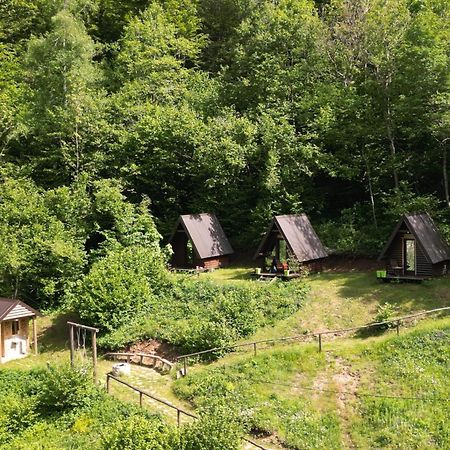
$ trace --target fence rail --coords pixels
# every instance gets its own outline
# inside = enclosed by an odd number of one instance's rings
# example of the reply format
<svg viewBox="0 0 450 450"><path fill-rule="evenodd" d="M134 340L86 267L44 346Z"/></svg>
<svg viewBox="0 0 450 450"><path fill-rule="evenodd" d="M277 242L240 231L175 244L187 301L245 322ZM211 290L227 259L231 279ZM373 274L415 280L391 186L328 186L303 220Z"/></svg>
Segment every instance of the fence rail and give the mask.
<svg viewBox="0 0 450 450"><path fill-rule="evenodd" d="M259 340L250 342L230 345L229 346L217 347L201 351L178 356L175 360L183 362L184 368L182 372L183 376L187 374L187 362L188 358L199 356L220 351L228 351L239 348L246 347L253 347L253 351L256 356L258 345L297 340L298 341L302 341L311 338L318 338L318 343L319 351L322 351L323 339L321 337L332 334L336 335L359 331L361 330L379 327L385 325L394 324L398 335L400 331L400 326L402 322L418 317L426 315L438 313L450 310L450 307L442 307L392 319L390 320L379 322L375 322L365 325L343 329L318 331L303 334L277 338Z"/></svg>
<svg viewBox="0 0 450 450"><path fill-rule="evenodd" d="M125 386L134 391L139 393L139 399L140 407L143 408L143 398L147 397L172 409L176 411L177 415L177 426L180 427L181 423L181 415L185 415L194 419L198 419L198 416L195 415L180 408L165 400L155 396L118 378L110 373L106 374L106 387L107 393L110 393L110 380L113 380ZM268 450L268 449L253 441L242 436L242 440L262 450Z"/></svg>
<svg viewBox="0 0 450 450"><path fill-rule="evenodd" d="M161 364L161 369L164 369L166 365L170 372L174 364L166 359L154 354L146 353L121 352L109 352L104 355L106 357L113 357L114 359L118 358L125 357L128 363L132 362L135 363L137 362L132 359L136 357L139 358L139 364L144 366L144 358L148 359L153 360L153 366L156 366L158 360Z"/></svg>

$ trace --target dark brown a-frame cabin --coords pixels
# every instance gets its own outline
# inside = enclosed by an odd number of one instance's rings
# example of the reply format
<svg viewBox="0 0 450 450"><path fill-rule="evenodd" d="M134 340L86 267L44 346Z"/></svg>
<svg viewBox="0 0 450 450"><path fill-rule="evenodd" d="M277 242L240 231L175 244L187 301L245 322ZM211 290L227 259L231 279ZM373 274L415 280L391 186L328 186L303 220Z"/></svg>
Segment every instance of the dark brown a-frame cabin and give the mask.
<svg viewBox="0 0 450 450"><path fill-rule="evenodd" d="M379 261L386 260L386 269L388 277L395 277L407 279L424 279L446 274L450 268L450 248L436 227L431 217L427 213L405 214L399 221L379 257Z"/></svg>
<svg viewBox="0 0 450 450"><path fill-rule="evenodd" d="M205 213L201 214L181 215L178 220L169 242L171 245L174 253L171 262L174 267L179 268L184 268L201 267L207 269L214 269L228 264L233 253L233 250L217 218L214 214Z"/></svg>
<svg viewBox="0 0 450 450"><path fill-rule="evenodd" d="M322 261L329 255L312 226L308 218L304 213L297 215L282 215L274 217L253 258L261 260L261 265L263 272L282 272L287 269L295 271L293 265L300 264L307 267L313 271L320 271L322 267ZM272 265L271 261L276 261L276 270Z"/></svg>

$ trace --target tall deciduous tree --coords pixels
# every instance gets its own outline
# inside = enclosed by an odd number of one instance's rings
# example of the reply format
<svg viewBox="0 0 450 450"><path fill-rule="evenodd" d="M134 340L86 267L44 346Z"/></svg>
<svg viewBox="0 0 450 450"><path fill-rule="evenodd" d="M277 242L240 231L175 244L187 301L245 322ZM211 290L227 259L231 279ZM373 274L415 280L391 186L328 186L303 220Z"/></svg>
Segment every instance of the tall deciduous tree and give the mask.
<svg viewBox="0 0 450 450"><path fill-rule="evenodd" d="M45 178L47 183L53 181L59 183L77 179L82 171L95 172L98 168L100 154L97 151L102 120L103 96L100 86L101 74L93 59L95 55L95 44L87 34L83 24L68 11L64 9L52 18L53 30L41 37L30 40L27 56L29 79L31 89L30 110L28 121L30 141L29 145L34 154L30 155L36 178Z"/></svg>

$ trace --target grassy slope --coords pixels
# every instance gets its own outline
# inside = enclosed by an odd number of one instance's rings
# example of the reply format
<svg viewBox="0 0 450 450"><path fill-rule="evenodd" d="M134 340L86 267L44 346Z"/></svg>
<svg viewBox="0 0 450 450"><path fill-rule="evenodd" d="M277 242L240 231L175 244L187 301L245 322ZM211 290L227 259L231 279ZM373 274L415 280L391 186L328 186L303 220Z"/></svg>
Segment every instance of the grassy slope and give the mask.
<svg viewBox="0 0 450 450"><path fill-rule="evenodd" d="M265 405L259 416L263 428L275 433L264 441L278 448L276 435L293 446L307 447L308 441L311 448L349 446L354 445L368 447L375 442L380 446L393 445L386 443L398 432L375 421L366 429L361 418L361 411L370 411L366 405L351 396L314 393L302 390L306 387L360 390L382 386L393 392L402 392L408 381L399 379L399 384L392 383L382 355L373 349L380 343L397 338L390 333L385 336L354 339L339 339L325 345L326 352L318 355L315 344L278 347L258 352L257 360L250 354L231 354L207 367L199 365L192 370L194 376L178 382L180 386L212 369L230 365L231 373L243 374L250 373L272 382L295 385L289 386L258 384L251 387L253 401ZM377 305L388 301L397 305L399 315L414 311L450 305L450 279L437 280L419 285L389 285L377 283L372 274L357 273L345 274L325 274L310 276L311 293L302 310L272 327L262 329L249 339L275 337L319 329L344 327L366 323L374 318ZM27 369L34 366L45 365L47 361L68 361L66 320L72 319L66 316L51 316L40 319L41 355L5 364L2 368L14 367ZM171 388L173 380L166 376L135 370L129 381L155 394L187 407L189 406L174 395ZM224 269L210 274L201 274L219 282L248 283L250 269ZM134 403L138 401L137 395L116 385L113 392L120 398ZM112 362L99 360L100 381L111 367ZM434 329L439 324L433 320L420 322L420 327ZM424 377L421 384L413 388L428 387L428 378ZM182 397L194 398L185 386ZM423 372L435 374L436 368L431 365ZM157 405L149 404L149 409L154 409ZM414 371L409 379L415 380ZM402 335L410 332L402 329ZM379 414L376 407L373 415ZM373 431L379 430L380 436Z"/></svg>
<svg viewBox="0 0 450 450"><path fill-rule="evenodd" d="M318 353L316 346L309 344L297 344L264 350L255 356L251 354L232 355L208 366L195 368L187 378L177 381L175 388L178 395L195 403L211 400L213 396L229 396L230 406L234 402L249 418L253 429L272 433L266 440L270 443L281 442L291 448L380 448L446 448L450 446L449 427L449 402L429 401L417 401L356 397L352 393L371 393L386 395L450 397L447 378L450 368L450 318L423 321L414 328L403 330L399 337L392 333L363 339L343 339L329 344L326 352Z"/></svg>
<svg viewBox="0 0 450 450"><path fill-rule="evenodd" d="M430 392L430 382L438 394L449 396L443 368L449 369L448 342L433 335L434 329L449 330L450 319L422 320L416 328L403 329L399 338L388 332L383 335L336 339L325 346L326 352L319 355L314 344L286 345L258 352L257 356L241 353L232 354L206 367L198 366L193 368L191 376L177 382L175 388L179 396L194 402L202 402L202 394L208 385L214 385L217 392L223 388L222 383L232 391L234 397L244 399L243 403L252 407L252 427L272 433L267 442L275 444L280 440L286 445L298 448L380 447L401 448L439 448L450 443L443 430L450 425L444 418L449 416L444 403L411 405L399 400L377 400L366 398L359 399L345 392L375 392L410 396L414 392ZM310 277L311 293L303 308L293 316L258 332L248 340L297 334L307 331L354 326L372 321L375 317L377 305L387 302L396 305L398 315L450 305L450 279L434 280L421 285L409 284L379 284L371 273L353 273L349 274L321 274ZM222 282L245 282L249 269L225 269L207 276ZM324 393L307 390L311 388L335 390L342 393ZM432 344L419 353L425 342ZM433 349L437 338L440 344ZM415 361L416 354L420 354L419 361ZM424 375L417 378L417 370ZM397 413L399 420L391 419Z"/></svg>
<svg viewBox="0 0 450 450"><path fill-rule="evenodd" d="M278 322L275 327L269 327L259 330L250 340L283 336L324 329L333 329L350 327L364 324L373 320L376 314L377 305L388 302L396 306L399 316L418 311L436 308L450 305L450 279L438 279L419 284L386 284L378 282L373 273L323 273L308 277L308 282L311 287L311 292L304 306L295 314L287 319ZM205 275L219 282L249 282L251 269L233 268L227 268Z"/></svg>

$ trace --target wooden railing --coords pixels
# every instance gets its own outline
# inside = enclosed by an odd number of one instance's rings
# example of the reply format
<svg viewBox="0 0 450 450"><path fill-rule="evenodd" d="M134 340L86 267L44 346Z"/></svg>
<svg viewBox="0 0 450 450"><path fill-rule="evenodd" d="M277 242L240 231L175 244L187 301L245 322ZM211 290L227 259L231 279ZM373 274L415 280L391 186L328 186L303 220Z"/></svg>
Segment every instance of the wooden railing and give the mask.
<svg viewBox="0 0 450 450"><path fill-rule="evenodd" d="M139 402L141 409L143 406L143 400L145 396L176 411L177 417L177 426L180 427L181 423L181 416L183 415L194 419L198 419L198 416L195 415L182 409L163 399L157 397L147 392L124 381L116 377L109 372L106 376L106 389L109 394L110 392L110 385L111 379L131 389L139 394ZM269 450L257 443L245 437L242 437L242 440L262 450Z"/></svg>
<svg viewBox="0 0 450 450"><path fill-rule="evenodd" d="M125 358L128 363L133 363L137 364L144 365L144 359L150 360L152 362L151 366L156 368L159 361L161 370L167 369L169 371L171 370L174 364L166 359L154 354L144 353L122 352L109 352L104 355L106 357L112 357L115 359L121 358ZM137 361L133 359L139 359Z"/></svg>
<svg viewBox="0 0 450 450"><path fill-rule="evenodd" d="M398 336L400 331L400 327L403 322L422 316L427 315L434 314L450 310L450 307L443 307L396 318L389 320L380 322L376 322L365 325L343 329L317 331L310 333L270 339L266 339L238 344L232 344L228 346L218 347L179 356L175 359L183 364L183 368L179 373L184 376L187 374L187 360L190 358L216 352L223 352L245 347L253 347L253 352L256 356L258 345L269 344L288 341L304 341L311 338L317 338L319 351L322 351L323 340L323 336L332 334L337 335L353 332L361 331L361 330L380 327L384 325L394 325Z"/></svg>

